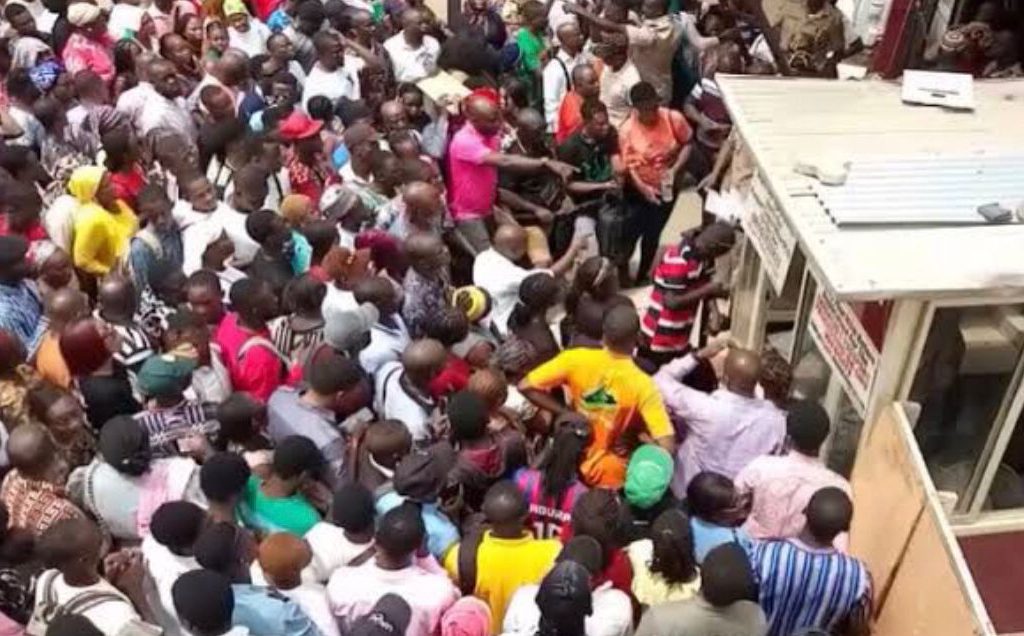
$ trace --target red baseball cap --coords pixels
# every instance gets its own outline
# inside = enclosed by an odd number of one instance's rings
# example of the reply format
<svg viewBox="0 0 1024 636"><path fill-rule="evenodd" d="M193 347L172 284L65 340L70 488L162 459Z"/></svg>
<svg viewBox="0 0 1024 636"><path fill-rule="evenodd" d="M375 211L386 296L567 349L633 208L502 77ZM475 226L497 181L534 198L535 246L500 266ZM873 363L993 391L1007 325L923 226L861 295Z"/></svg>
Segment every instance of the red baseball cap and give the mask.
<svg viewBox="0 0 1024 636"><path fill-rule="evenodd" d="M289 115L279 123L278 132L281 138L288 141L295 141L312 137L318 134L325 124L321 121L312 119L306 115L296 110Z"/></svg>

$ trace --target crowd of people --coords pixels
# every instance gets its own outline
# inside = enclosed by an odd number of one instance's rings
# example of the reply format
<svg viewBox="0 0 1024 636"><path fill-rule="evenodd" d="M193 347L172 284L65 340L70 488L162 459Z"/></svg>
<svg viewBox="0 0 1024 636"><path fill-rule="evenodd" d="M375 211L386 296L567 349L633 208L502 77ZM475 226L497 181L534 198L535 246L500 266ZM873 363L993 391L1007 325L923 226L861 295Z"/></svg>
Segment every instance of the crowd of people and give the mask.
<svg viewBox="0 0 1024 636"><path fill-rule="evenodd" d="M819 459L831 425L818 403L792 399L790 368L781 355L729 346L718 301L729 293L727 264L741 232L733 219L710 218L664 245L661 238L680 191L738 188L745 171L714 74L799 68L824 73L849 47L839 10L822 0L766 16L722 3L682 9L662 0L591 3L471 0L445 24L420 0L71 0L6 0L0 25L0 471L0 634L38 636L433 636L733 636L860 635L870 632L873 590L867 567L846 552L853 507L849 483Z"/></svg>

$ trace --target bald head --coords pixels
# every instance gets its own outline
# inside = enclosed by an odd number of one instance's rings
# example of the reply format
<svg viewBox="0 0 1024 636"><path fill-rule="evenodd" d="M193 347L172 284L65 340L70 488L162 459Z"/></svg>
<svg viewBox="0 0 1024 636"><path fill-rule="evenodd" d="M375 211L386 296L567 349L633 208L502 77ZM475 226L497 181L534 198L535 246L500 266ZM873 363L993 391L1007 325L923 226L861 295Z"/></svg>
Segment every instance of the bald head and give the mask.
<svg viewBox="0 0 1024 636"><path fill-rule="evenodd" d="M383 118L402 116L404 115L404 107L401 102L394 100L390 100L382 103L380 107L380 113Z"/></svg>
<svg viewBox="0 0 1024 636"><path fill-rule="evenodd" d="M58 331L64 326L77 319L85 316L88 312L88 298L84 293L76 289L65 287L55 291L47 298L47 315L50 320L52 330Z"/></svg>
<svg viewBox="0 0 1024 636"><path fill-rule="evenodd" d="M442 208L441 194L440 189L432 184L421 181L413 181L405 186L403 194L403 200L406 205L407 212L413 222L419 225L430 220L441 212Z"/></svg>
<svg viewBox="0 0 1024 636"><path fill-rule="evenodd" d="M496 250L501 254L510 260L517 261L525 255L527 247L527 233L521 226L508 224L497 227L493 241Z"/></svg>
<svg viewBox="0 0 1024 636"><path fill-rule="evenodd" d="M636 345L636 339L640 329L640 321L636 309L631 305L620 304L609 310L605 316L602 324L604 343L610 350L622 354L631 355Z"/></svg>
<svg viewBox="0 0 1024 636"><path fill-rule="evenodd" d="M59 476L52 474L51 468L57 460L55 444L48 430L42 426L35 424L22 424L11 433L7 443L7 451L11 466L28 478L46 481L50 481Z"/></svg>
<svg viewBox="0 0 1024 636"><path fill-rule="evenodd" d="M516 115L516 125L517 129L525 129L531 131L543 130L546 125L543 115L537 110L530 108L523 108L518 111Z"/></svg>
<svg viewBox="0 0 1024 636"><path fill-rule="evenodd" d="M229 48L222 55L214 67L216 73L221 81L230 86L238 85L248 77L248 64L249 60L248 56L244 51L234 48Z"/></svg>
<svg viewBox="0 0 1024 636"><path fill-rule="evenodd" d="M136 307L136 293L133 283L125 277L114 275L106 278L100 285L98 291L98 302L102 315L111 320L132 320Z"/></svg>
<svg viewBox="0 0 1024 636"><path fill-rule="evenodd" d="M726 358L724 368L724 380L727 388L736 393L749 396L754 395L755 390L760 373L761 364L759 355L755 352L743 349L735 348L730 350Z"/></svg>
<svg viewBox="0 0 1024 636"><path fill-rule="evenodd" d="M466 110L468 119L477 130L480 133L487 136L496 134L500 131L501 125L501 119L500 110L497 104L493 101L481 96L475 96L469 98L466 103Z"/></svg>
<svg viewBox="0 0 1024 636"><path fill-rule="evenodd" d="M558 39L560 46L564 49L571 55L577 54L581 49L583 45L583 37L580 29L575 21L565 21L556 30L556 35Z"/></svg>
<svg viewBox="0 0 1024 636"><path fill-rule="evenodd" d="M440 342L430 339L423 339L415 341L408 345L402 355L402 363L404 371L413 384L421 388L426 386L436 375L444 365L447 355L446 349Z"/></svg>

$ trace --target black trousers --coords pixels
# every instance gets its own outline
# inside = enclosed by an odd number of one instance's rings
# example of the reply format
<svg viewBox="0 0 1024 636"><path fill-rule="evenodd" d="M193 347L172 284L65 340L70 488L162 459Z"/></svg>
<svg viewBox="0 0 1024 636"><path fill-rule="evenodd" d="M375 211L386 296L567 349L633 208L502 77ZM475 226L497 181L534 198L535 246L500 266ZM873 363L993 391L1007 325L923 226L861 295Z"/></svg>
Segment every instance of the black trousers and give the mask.
<svg viewBox="0 0 1024 636"><path fill-rule="evenodd" d="M624 200L629 216L630 237L628 243L630 254L640 240L640 261L636 276L637 280L642 280L648 276L654 257L659 245L661 233L669 218L673 205L673 201L655 203L650 202L631 186L626 186L624 194Z"/></svg>

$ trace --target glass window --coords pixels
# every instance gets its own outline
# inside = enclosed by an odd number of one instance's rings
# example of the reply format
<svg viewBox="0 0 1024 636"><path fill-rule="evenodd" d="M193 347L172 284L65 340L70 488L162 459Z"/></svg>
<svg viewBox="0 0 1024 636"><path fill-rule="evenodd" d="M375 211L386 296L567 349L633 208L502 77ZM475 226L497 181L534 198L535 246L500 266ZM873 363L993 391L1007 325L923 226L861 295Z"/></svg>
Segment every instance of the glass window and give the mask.
<svg viewBox="0 0 1024 636"><path fill-rule="evenodd" d="M935 310L908 398L922 407L914 432L936 488L962 498L974 472L979 469L989 437L997 433L994 427L1024 349L1024 306L943 307ZM1024 490L1020 477L1024 464L1024 440L1014 435L998 471L983 508L1000 509L1024 506Z"/></svg>

